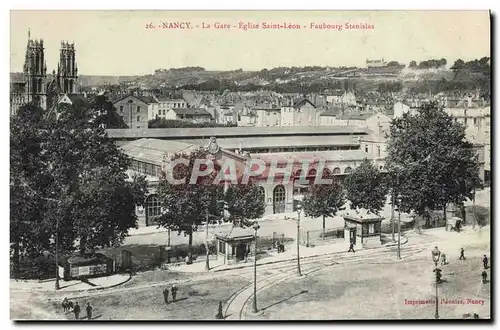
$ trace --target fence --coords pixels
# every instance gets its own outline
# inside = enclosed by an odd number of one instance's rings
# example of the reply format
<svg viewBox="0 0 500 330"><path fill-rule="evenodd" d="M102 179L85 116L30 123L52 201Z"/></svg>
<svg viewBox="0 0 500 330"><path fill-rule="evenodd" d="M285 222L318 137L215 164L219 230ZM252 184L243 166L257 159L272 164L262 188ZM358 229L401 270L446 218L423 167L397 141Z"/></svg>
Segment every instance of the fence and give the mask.
<svg viewBox="0 0 500 330"><path fill-rule="evenodd" d="M335 228L331 228L325 229L324 235L322 230L300 230L299 244L306 246L315 246L323 244L328 244L336 242L334 241L339 241L344 240L344 227L339 227Z"/></svg>

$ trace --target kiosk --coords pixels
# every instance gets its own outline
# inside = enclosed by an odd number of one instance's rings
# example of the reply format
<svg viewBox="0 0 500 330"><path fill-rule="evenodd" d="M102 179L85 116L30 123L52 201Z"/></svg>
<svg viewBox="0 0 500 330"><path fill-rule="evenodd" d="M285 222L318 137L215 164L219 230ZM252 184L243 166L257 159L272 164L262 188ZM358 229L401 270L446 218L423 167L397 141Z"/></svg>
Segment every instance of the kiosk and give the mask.
<svg viewBox="0 0 500 330"><path fill-rule="evenodd" d="M224 256L224 264L231 264L241 262L247 262L250 251L251 243L255 240L254 231L250 228L233 227L227 230L219 232L215 234L217 242L216 246L217 248L217 257Z"/></svg>
<svg viewBox="0 0 500 330"><path fill-rule="evenodd" d="M383 218L375 214L362 210L350 210L343 215L344 221L344 239L348 244L352 243L358 247L375 246L379 246L382 244L381 237L381 223Z"/></svg>

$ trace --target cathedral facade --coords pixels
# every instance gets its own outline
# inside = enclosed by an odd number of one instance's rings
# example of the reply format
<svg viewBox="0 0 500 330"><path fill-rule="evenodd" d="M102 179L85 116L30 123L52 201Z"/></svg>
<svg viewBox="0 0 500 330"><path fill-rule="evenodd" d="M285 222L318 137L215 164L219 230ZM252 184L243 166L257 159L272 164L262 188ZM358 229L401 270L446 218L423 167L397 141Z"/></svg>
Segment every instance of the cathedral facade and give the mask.
<svg viewBox="0 0 500 330"><path fill-rule="evenodd" d="M47 67L45 57L44 39L36 40L32 40L28 33L28 39L22 76L11 79L11 91L10 99L11 115L15 114L22 105L30 103L36 104L45 110L52 110L64 95L70 97L77 94L77 89L78 70L74 43L61 42L60 47L60 55L57 70L53 70L50 78L47 74Z"/></svg>

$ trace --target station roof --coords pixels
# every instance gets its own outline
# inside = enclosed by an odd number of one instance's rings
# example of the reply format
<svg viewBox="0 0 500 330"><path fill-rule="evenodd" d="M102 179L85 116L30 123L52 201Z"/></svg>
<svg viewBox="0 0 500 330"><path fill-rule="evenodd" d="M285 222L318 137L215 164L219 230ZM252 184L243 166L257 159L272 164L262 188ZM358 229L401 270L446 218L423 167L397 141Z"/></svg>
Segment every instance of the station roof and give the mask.
<svg viewBox="0 0 500 330"><path fill-rule="evenodd" d="M246 228L236 227L234 226L229 229L225 230L215 233L216 238L223 241L227 242L234 241L250 241L254 239L254 230L250 228Z"/></svg>
<svg viewBox="0 0 500 330"><path fill-rule="evenodd" d="M137 131L129 129L107 129L109 138L153 138L176 139L208 139L213 136L217 138L230 137L254 137L277 136L296 136L300 135L304 136L345 135L365 135L369 133L366 128L350 126L309 126L305 127L228 127L206 128L163 128L149 129L142 131Z"/></svg>
<svg viewBox="0 0 500 330"><path fill-rule="evenodd" d="M285 137L252 137L224 138L218 138L217 142L222 148L229 149L239 149L240 147L244 150L247 149L264 149L292 147L305 147L309 146L313 147L340 146L359 146L358 136L287 136ZM205 145L208 143L208 139L203 140L176 140L185 143L192 143L200 145Z"/></svg>
<svg viewBox="0 0 500 330"><path fill-rule="evenodd" d="M150 139L144 138L129 142L121 146L121 149L130 157L134 159L139 160L152 164L161 165L164 154L186 153L188 154L192 151L200 147L195 145L176 141L169 141L157 139Z"/></svg>

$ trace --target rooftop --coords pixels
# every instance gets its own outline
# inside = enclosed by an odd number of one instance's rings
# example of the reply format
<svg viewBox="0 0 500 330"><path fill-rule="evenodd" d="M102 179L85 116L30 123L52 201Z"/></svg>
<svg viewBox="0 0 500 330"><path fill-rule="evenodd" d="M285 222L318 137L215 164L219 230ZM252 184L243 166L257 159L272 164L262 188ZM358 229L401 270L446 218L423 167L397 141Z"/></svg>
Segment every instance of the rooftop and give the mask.
<svg viewBox="0 0 500 330"><path fill-rule="evenodd" d="M181 115L189 115L206 116L210 116L211 118L211 114L206 111L205 109L195 108L174 108L172 109L176 114Z"/></svg>
<svg viewBox="0 0 500 330"><path fill-rule="evenodd" d="M308 126L306 127L227 127L205 128L168 128L148 129L139 133L134 130L126 129L107 129L108 136L112 138L149 138L182 139L207 139L213 136L219 139L225 137L254 137L277 136L327 136L350 135L365 135L370 132L365 128L350 126Z"/></svg>
<svg viewBox="0 0 500 330"><path fill-rule="evenodd" d="M132 141L121 146L121 149L130 157L137 160L141 160L153 164L162 165L163 156L167 153L173 154L182 152L189 153L199 147L191 144L175 141L170 141L155 139L142 138L137 140Z"/></svg>
<svg viewBox="0 0 500 330"><path fill-rule="evenodd" d="M221 148L228 149L239 149L240 147L243 149L260 149L283 148L292 146L295 147L322 147L335 145L336 146L358 146L359 144L357 136L287 136L283 137L256 137L226 138L217 138L217 142ZM176 140L184 143L192 143L200 145L207 145L209 141L208 139L188 140Z"/></svg>

